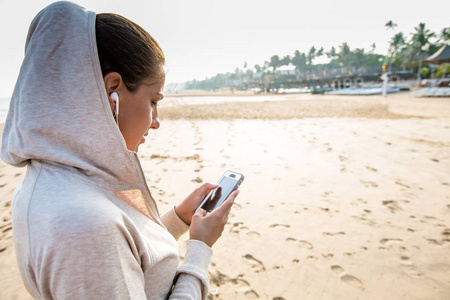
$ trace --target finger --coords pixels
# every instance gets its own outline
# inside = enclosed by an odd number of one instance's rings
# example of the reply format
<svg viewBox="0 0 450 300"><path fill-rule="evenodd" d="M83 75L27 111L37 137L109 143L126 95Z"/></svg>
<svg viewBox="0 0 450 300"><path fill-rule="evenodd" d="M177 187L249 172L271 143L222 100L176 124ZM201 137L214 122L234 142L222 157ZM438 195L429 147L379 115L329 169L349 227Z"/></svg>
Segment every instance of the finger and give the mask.
<svg viewBox="0 0 450 300"><path fill-rule="evenodd" d="M205 210L201 208L200 208L196 210L195 215L199 216L200 217L204 217L206 214L206 210Z"/></svg>
<svg viewBox="0 0 450 300"><path fill-rule="evenodd" d="M218 187L218 184L214 183L210 183L208 182L206 183L205 183L198 188L199 192L203 195L205 195L202 197L204 197L212 190Z"/></svg>

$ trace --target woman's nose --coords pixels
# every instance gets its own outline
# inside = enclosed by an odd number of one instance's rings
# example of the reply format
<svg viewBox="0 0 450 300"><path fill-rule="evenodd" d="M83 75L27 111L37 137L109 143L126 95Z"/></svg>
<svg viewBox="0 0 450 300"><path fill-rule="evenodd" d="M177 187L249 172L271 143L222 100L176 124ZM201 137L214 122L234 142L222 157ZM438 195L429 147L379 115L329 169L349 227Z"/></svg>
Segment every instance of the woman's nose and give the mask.
<svg viewBox="0 0 450 300"><path fill-rule="evenodd" d="M157 111L155 110L152 115L152 120L150 128L154 130L158 129L160 127L160 123Z"/></svg>

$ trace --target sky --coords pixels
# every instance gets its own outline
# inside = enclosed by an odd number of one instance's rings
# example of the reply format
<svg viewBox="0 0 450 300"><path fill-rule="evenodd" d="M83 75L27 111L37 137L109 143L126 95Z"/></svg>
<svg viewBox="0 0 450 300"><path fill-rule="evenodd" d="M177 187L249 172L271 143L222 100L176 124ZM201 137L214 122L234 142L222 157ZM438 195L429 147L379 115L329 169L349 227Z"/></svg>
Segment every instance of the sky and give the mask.
<svg viewBox="0 0 450 300"><path fill-rule="evenodd" d="M313 45L317 50L321 47L328 52L333 45L337 50L343 42L347 42L351 49L363 48L368 52L374 42L376 46L375 53L386 54L390 40L395 33L402 32L408 37L419 23L423 22L432 31L438 33L445 27L450 27L448 15L450 4L448 0L421 1L413 0L382 0L372 1L350 0L333 1L329 0L314 1L276 0L228 0L224 1L212 0L73 0L90 11L98 12L113 12L124 16L143 27L158 41L166 56L166 83L182 82L194 79L201 80L219 73L233 72L237 67L243 68L245 61L249 67L269 61L272 55L293 55L295 49L306 53ZM39 11L54 1L38 0L0 0L0 98L11 96L23 60L25 40L30 22ZM397 24L395 31L386 29L385 24L390 20Z"/></svg>

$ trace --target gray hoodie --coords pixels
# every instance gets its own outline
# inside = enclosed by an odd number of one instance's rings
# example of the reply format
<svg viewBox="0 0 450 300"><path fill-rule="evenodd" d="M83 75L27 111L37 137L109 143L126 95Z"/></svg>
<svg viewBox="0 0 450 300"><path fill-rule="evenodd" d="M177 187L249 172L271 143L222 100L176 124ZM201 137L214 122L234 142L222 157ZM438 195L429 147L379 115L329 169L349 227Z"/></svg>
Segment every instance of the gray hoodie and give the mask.
<svg viewBox="0 0 450 300"><path fill-rule="evenodd" d="M100 68L95 39L95 14L69 2L57 2L42 10L31 23L26 43L25 56L15 88L4 130L0 157L7 163L19 167L27 166L27 173L15 191L12 203L14 241L19 269L26 287L33 298L44 299L203 299L207 296L209 282L206 272L212 253L207 245L199 241L189 241L183 263L179 267L179 254L176 239L188 229L172 209L160 217L156 204L150 193L136 153L127 150L124 140L114 121L108 101Z"/></svg>

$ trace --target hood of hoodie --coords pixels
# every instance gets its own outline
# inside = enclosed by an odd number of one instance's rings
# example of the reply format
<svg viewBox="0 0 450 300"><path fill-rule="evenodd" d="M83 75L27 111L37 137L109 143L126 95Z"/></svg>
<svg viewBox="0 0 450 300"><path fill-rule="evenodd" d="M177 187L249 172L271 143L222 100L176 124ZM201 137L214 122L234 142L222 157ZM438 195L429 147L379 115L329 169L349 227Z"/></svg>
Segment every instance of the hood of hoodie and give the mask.
<svg viewBox="0 0 450 300"><path fill-rule="evenodd" d="M12 97L2 139L1 156L6 163L21 167L33 160L75 168L99 184L115 189L139 189L144 192L148 189L136 153L128 150L124 140L113 118L103 80L97 51L95 32L96 14L70 2L57 2L47 7L39 13L31 23L26 42L25 56Z"/></svg>

